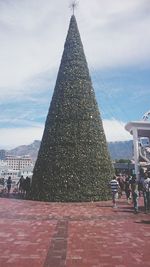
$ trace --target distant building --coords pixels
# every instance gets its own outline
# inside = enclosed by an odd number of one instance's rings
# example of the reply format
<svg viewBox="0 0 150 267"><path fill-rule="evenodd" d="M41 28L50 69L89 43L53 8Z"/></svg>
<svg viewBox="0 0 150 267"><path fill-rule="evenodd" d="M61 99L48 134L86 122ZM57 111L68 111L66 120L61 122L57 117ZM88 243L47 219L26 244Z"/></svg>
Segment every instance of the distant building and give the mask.
<svg viewBox="0 0 150 267"><path fill-rule="evenodd" d="M5 183L6 186L6 181L10 175L12 179L14 185L17 184L21 176L22 176L22 174L25 179L28 175L28 177L32 178L33 172L33 166L25 167L24 169L20 170L15 170L8 168L9 167L5 165L4 167L0 166L0 180L3 179L4 179Z"/></svg>
<svg viewBox="0 0 150 267"><path fill-rule="evenodd" d="M0 160L0 179L5 177L4 173L7 172L8 168L7 164L5 160Z"/></svg>
<svg viewBox="0 0 150 267"><path fill-rule="evenodd" d="M0 160L5 160L6 156L6 151L2 149L0 151Z"/></svg>
<svg viewBox="0 0 150 267"><path fill-rule="evenodd" d="M5 168L6 167L7 169L7 162L4 160L0 160L0 170Z"/></svg>
<svg viewBox="0 0 150 267"><path fill-rule="evenodd" d="M34 166L28 166L23 169L19 171L19 177L23 176L25 178L27 176L31 178L32 178L33 172L33 170Z"/></svg>
<svg viewBox="0 0 150 267"><path fill-rule="evenodd" d="M15 170L23 170L25 168L30 166L33 167L33 163L31 158L29 157L23 156L25 157L16 157L9 155L7 156L6 157L6 161L8 168Z"/></svg>
<svg viewBox="0 0 150 267"><path fill-rule="evenodd" d="M116 173L117 174L121 173L131 175L135 173L135 164L131 163L122 163L116 162L118 163L113 163Z"/></svg>
<svg viewBox="0 0 150 267"><path fill-rule="evenodd" d="M2 176L5 180L9 177L7 176L11 176L12 180L16 179L18 176L18 171L16 170L6 169L3 171L1 171L1 178Z"/></svg>

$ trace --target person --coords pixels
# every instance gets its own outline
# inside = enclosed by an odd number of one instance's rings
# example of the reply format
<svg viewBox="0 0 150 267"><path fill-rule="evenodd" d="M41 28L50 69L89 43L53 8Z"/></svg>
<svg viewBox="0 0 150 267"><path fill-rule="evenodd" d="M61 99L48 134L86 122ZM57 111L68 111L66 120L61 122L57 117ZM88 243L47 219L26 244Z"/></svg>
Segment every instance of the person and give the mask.
<svg viewBox="0 0 150 267"><path fill-rule="evenodd" d="M30 190L30 178L27 176L25 180L25 188L26 198L30 197L29 196Z"/></svg>
<svg viewBox="0 0 150 267"><path fill-rule="evenodd" d="M147 211L150 210L150 173L145 173L143 184L143 191L144 203L144 207L145 213L149 212Z"/></svg>
<svg viewBox="0 0 150 267"><path fill-rule="evenodd" d="M136 181L136 176L134 173L130 178L130 186L132 199L133 199L133 195L132 194ZM132 189L132 187L133 187L133 188Z"/></svg>
<svg viewBox="0 0 150 267"><path fill-rule="evenodd" d="M119 184L117 180L117 177L115 176L112 177L114 178L110 181L110 185L112 193L112 197L113 207L116 208L117 208L116 200L118 199Z"/></svg>
<svg viewBox="0 0 150 267"><path fill-rule="evenodd" d="M19 180L17 184L18 186L19 184L19 192L22 196L24 194L25 188L25 180L23 176L24 175L22 175Z"/></svg>
<svg viewBox="0 0 150 267"><path fill-rule="evenodd" d="M129 202L130 204L131 195L130 197L131 192L130 185L130 177L127 176L125 180L125 192L128 204Z"/></svg>
<svg viewBox="0 0 150 267"><path fill-rule="evenodd" d="M9 176L7 180L7 188L8 196L9 196L11 188L12 182L11 176Z"/></svg>
<svg viewBox="0 0 150 267"><path fill-rule="evenodd" d="M139 197L141 197L143 193L143 187L144 177L145 173L144 175L144 171L141 167L140 172L138 184Z"/></svg>
<svg viewBox="0 0 150 267"><path fill-rule="evenodd" d="M142 196L143 189L144 175L142 176L140 176L138 183L139 198L140 197Z"/></svg>
<svg viewBox="0 0 150 267"><path fill-rule="evenodd" d="M138 211L138 197L139 199L138 185L136 182L136 180L133 180L132 185L131 189L132 187L132 196L134 208L134 211L137 215Z"/></svg>
<svg viewBox="0 0 150 267"><path fill-rule="evenodd" d="M119 176L117 179L118 183L119 183L120 191L120 198L122 195L123 190L124 192L124 182L123 177L120 173Z"/></svg>

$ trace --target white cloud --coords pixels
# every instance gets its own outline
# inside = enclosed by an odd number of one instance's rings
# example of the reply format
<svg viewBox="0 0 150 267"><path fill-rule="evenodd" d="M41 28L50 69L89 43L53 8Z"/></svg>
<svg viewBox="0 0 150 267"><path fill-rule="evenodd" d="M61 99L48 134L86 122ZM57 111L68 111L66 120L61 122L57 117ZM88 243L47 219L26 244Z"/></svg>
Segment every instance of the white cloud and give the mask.
<svg viewBox="0 0 150 267"><path fill-rule="evenodd" d="M35 140L41 140L44 128L41 124L41 128L39 125L39 127L17 128L1 128L0 133L0 147L5 149L9 149L14 148L21 145L28 145L34 141Z"/></svg>
<svg viewBox="0 0 150 267"><path fill-rule="evenodd" d="M144 64L148 63L150 56L150 39L149 32L150 18L149 1L111 1L106 0L101 7L100 1L91 1L91 11L88 10L90 14L86 17L86 10L85 12L84 21L82 22L84 26L81 30L83 29L83 38L85 45L86 53L88 57L90 63L96 67L104 68L120 66L126 66L131 65ZM87 24L87 28L85 28L85 19ZM95 9L93 11L92 5Z"/></svg>
<svg viewBox="0 0 150 267"><path fill-rule="evenodd" d="M131 140L132 138L132 136L126 131L124 127L125 127L125 123L120 121L114 120L104 120L103 123L104 130L106 135L106 138L108 142L123 141Z"/></svg>
<svg viewBox="0 0 150 267"><path fill-rule="evenodd" d="M40 125L36 127L10 128L11 129L5 128L1 128L0 133L0 148L11 149L9 148L14 148L20 145L27 145L31 143L35 140L41 140L43 135L44 125ZM132 137L124 128L125 123L114 120L104 120L103 123L104 129L106 136L108 142L113 141L123 141L130 140L133 138Z"/></svg>
<svg viewBox="0 0 150 267"><path fill-rule="evenodd" d="M67 0L60 1L38 0L28 0L24 1L16 0L0 1L0 101L7 104L9 99L9 107L16 99L16 105L24 100L26 103L32 99L32 102L37 102L38 107L38 101L48 104L45 99L47 99L46 89L49 88L53 90L58 69L68 28L69 19L71 13L68 7L71 1ZM76 12L76 16L87 59L91 69L100 69L124 66L140 65L142 67L150 62L150 37L149 33L150 17L150 9L149 0L91 0L93 1L81 0ZM20 128L1 128L0 132L0 142L1 146L5 147L9 146L14 147L23 144L28 144L35 139L41 139L43 128L44 127L36 124L37 113L30 109L32 121L27 122L28 118L24 117L18 115L19 111L15 114L14 110L10 107L10 114L5 105L5 107L0 118L1 127L3 123L13 119L14 123L14 127L20 124ZM133 139L124 129L124 124L117 121L104 120L104 127L108 141L115 141ZM39 113L44 117L44 113L42 113L42 106ZM19 113L28 114L21 110Z"/></svg>
<svg viewBox="0 0 150 267"><path fill-rule="evenodd" d="M54 69L56 73L59 66L65 38L67 33L69 18L71 13L68 8L70 1L66 0L61 1L37 0L31 0L21 1L17 0L11 1L0 1L0 30L1 34L0 47L0 71L1 75L0 82L0 92L8 98L8 93L12 94L26 90L23 85L24 82L40 72L49 71L49 76L53 75ZM150 9L148 0L95 0L92 1L82 0L79 4L76 14L77 19L86 54L89 64L96 68L113 67L131 64L146 64L150 58L150 39L149 30L150 20L149 11ZM13 90L9 90L12 86Z"/></svg>

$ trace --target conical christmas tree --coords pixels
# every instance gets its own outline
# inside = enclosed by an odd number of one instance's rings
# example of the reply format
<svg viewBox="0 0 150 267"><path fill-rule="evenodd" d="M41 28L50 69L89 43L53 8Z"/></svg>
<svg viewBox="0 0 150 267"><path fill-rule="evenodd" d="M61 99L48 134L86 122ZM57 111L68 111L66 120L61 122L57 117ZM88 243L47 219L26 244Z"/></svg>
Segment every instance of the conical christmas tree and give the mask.
<svg viewBox="0 0 150 267"><path fill-rule="evenodd" d="M53 95L46 122L43 136L38 156L34 170L32 182L31 197L32 199L48 201L88 201L105 200L109 198L109 188L108 184L113 171L107 148L106 140L100 115L95 97L83 48L75 17L76 16L72 15L66 40L63 54Z"/></svg>

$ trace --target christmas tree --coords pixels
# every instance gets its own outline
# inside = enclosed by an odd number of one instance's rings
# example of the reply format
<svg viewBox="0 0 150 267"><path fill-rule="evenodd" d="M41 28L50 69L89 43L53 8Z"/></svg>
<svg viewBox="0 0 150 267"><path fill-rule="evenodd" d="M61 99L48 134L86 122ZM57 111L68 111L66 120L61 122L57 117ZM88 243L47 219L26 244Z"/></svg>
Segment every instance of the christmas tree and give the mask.
<svg viewBox="0 0 150 267"><path fill-rule="evenodd" d="M107 145L102 123L91 80L76 20L75 16L72 15L62 57L54 91L46 121L45 128L37 160L35 166L32 180L31 197L32 199L48 201L89 201L104 200L108 199L110 195L109 186L109 182L113 172L111 161L108 152Z"/></svg>

